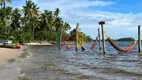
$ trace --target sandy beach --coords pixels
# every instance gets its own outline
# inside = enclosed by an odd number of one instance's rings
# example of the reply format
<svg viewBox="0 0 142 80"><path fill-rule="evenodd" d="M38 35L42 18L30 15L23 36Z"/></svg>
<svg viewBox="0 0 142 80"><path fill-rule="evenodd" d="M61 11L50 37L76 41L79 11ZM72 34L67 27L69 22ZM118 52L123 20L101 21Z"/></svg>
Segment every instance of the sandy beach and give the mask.
<svg viewBox="0 0 142 80"><path fill-rule="evenodd" d="M21 49L12 49L4 48L0 48L0 64L4 62L9 59L18 57L20 54Z"/></svg>

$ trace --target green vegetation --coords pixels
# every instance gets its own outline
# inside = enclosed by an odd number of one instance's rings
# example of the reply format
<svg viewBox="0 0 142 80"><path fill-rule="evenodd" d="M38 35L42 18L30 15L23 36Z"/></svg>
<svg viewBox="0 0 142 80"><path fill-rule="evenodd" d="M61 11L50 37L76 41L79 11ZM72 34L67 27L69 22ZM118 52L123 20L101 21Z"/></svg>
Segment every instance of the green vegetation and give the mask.
<svg viewBox="0 0 142 80"><path fill-rule="evenodd" d="M9 58L8 62L11 63L15 62L17 60L14 58L10 59Z"/></svg>
<svg viewBox="0 0 142 80"><path fill-rule="evenodd" d="M43 65L44 68L47 69L53 69L54 63L54 61L45 61Z"/></svg>
<svg viewBox="0 0 142 80"><path fill-rule="evenodd" d="M121 38L115 40L117 41L134 41L134 38L130 37L126 37L128 38Z"/></svg>
<svg viewBox="0 0 142 80"><path fill-rule="evenodd" d="M1 7L0 8L0 39L10 39L14 41L15 43L18 42L23 43L21 42L39 41L57 41L57 31L61 30L61 28L64 29L65 32L71 29L70 24L68 22L64 22L60 16L59 18L60 10L58 7L55 11L46 10L42 11L41 12L38 6L33 2L30 0L26 0L26 4L25 5L24 4L22 9L15 8L15 9L9 6L6 6L6 4L7 2L12 3L12 0L0 0ZM86 35L86 37L89 42L90 38L89 36L87 37Z"/></svg>
<svg viewBox="0 0 142 80"><path fill-rule="evenodd" d="M53 63L45 63L44 66L46 69L52 69L53 67Z"/></svg>
<svg viewBox="0 0 142 80"><path fill-rule="evenodd" d="M76 75L79 77L76 78L81 79L90 79L90 77L86 75L78 75L80 76Z"/></svg>
<svg viewBox="0 0 142 80"><path fill-rule="evenodd" d="M116 41L134 41L135 39L131 37L125 37L125 38L113 39L111 40ZM107 39L104 40L107 41ZM102 39L101 40L102 42Z"/></svg>
<svg viewBox="0 0 142 80"><path fill-rule="evenodd" d="M85 33L81 32L79 32L79 39L83 39L84 41L89 42L93 41L93 39L89 36L85 35ZM74 30L70 31L70 35L74 37L76 36L76 29L72 29Z"/></svg>

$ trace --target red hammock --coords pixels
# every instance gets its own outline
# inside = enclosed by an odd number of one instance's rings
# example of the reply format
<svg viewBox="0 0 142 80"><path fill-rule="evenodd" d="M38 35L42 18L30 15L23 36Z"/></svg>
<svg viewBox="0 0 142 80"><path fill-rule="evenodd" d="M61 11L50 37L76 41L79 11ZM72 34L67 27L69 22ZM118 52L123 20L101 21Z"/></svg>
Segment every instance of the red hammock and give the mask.
<svg viewBox="0 0 142 80"><path fill-rule="evenodd" d="M138 39L137 39L129 46L124 50L117 46L108 35L104 32L107 39L112 46L117 50L121 52L127 52L131 50L133 50L131 49L135 46Z"/></svg>
<svg viewBox="0 0 142 80"><path fill-rule="evenodd" d="M69 44L65 43L65 41L61 44L62 46L63 47L67 50L74 50L75 48L75 44Z"/></svg>
<svg viewBox="0 0 142 80"><path fill-rule="evenodd" d="M96 39L92 45L93 46L89 49L92 50L95 48L95 47L97 43L98 37L100 36L97 36Z"/></svg>
<svg viewBox="0 0 142 80"><path fill-rule="evenodd" d="M80 46L82 51L86 50L80 42L78 42Z"/></svg>
<svg viewBox="0 0 142 80"><path fill-rule="evenodd" d="M63 47L67 50L74 50L75 48L75 44L73 43L66 43L65 41L65 37L63 36L64 34L62 32L62 38L61 43L62 47ZM69 40L74 40L74 37L70 36L68 36L69 38Z"/></svg>
<svg viewBox="0 0 142 80"><path fill-rule="evenodd" d="M95 47L97 43L98 37L100 36L97 36L96 39L92 45L93 46L89 49L92 50L95 48ZM81 48L83 51L86 50L81 44L81 43L78 44L82 47Z"/></svg>

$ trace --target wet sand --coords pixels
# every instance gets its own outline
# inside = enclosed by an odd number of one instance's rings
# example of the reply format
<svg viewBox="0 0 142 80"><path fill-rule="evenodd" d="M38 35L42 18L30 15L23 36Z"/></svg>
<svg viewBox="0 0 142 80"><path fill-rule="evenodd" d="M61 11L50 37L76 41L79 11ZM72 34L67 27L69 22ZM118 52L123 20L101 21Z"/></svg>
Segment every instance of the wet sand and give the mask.
<svg viewBox="0 0 142 80"><path fill-rule="evenodd" d="M14 49L4 48L0 48L0 64L4 62L9 59L18 57L20 55L21 49Z"/></svg>

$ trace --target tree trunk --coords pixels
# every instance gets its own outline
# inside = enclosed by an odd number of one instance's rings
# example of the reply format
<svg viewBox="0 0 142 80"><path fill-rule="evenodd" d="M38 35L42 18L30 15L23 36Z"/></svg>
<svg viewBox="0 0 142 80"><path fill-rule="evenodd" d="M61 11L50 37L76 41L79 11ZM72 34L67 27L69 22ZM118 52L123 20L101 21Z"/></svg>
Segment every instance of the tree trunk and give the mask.
<svg viewBox="0 0 142 80"><path fill-rule="evenodd" d="M4 1L4 10L6 6L5 0Z"/></svg>
<svg viewBox="0 0 142 80"><path fill-rule="evenodd" d="M46 25L46 42L47 40L47 23Z"/></svg>
<svg viewBox="0 0 142 80"><path fill-rule="evenodd" d="M34 26L31 28L33 28L32 32L33 30L33 42L34 40Z"/></svg>

